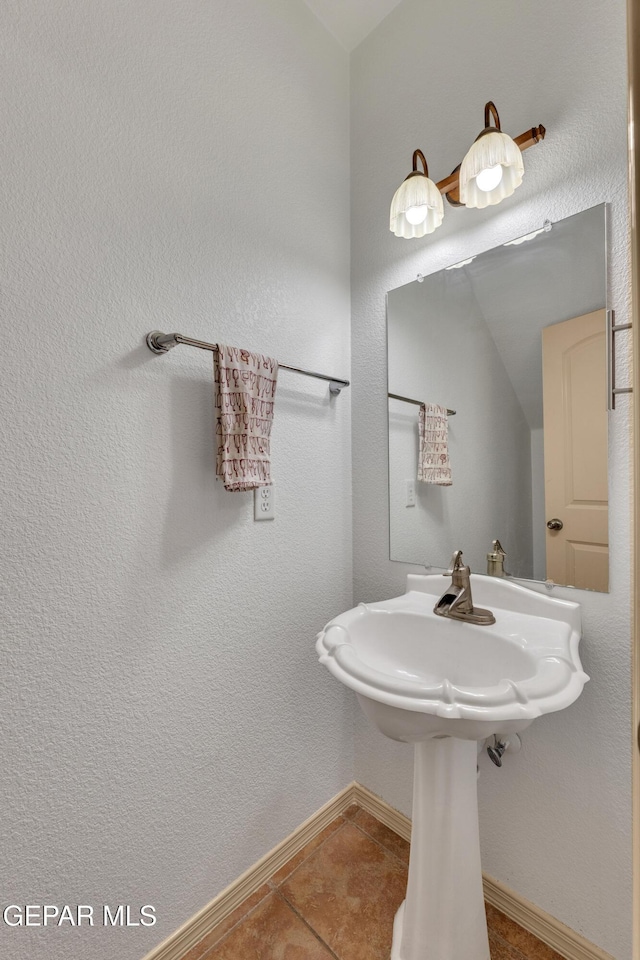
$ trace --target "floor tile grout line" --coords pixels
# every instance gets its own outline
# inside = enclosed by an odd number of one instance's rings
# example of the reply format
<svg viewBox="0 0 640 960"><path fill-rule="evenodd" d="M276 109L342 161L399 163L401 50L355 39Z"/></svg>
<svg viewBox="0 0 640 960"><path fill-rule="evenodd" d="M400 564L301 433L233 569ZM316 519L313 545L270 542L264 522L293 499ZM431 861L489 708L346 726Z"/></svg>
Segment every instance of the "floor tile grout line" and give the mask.
<svg viewBox="0 0 640 960"><path fill-rule="evenodd" d="M240 917L236 923L228 930L197 959L200 960L207 960L207 956L211 955L213 950L219 946L240 924L244 922L271 893L278 893L280 885L274 882L271 876L265 880L265 884L269 887L269 892L253 907ZM344 822L333 831L298 864L287 876L282 879L281 884L287 882L293 874L315 853L320 850L329 839L339 833L350 820L346 819L342 814L340 814L326 826L328 826L340 819Z"/></svg>
<svg viewBox="0 0 640 960"><path fill-rule="evenodd" d="M314 936L326 949L334 960L342 960L333 950L299 911L287 898L282 891L276 889L276 895L280 896L280 897L287 906L309 930Z"/></svg>
<svg viewBox="0 0 640 960"><path fill-rule="evenodd" d="M329 826L337 820L341 818L344 822L330 834L319 844L294 868L278 884L270 879L266 882L273 883L274 889L279 890L281 885L289 881L295 872L299 869L331 839L339 834L350 821L345 819L341 814L332 821L326 826ZM276 873L279 873L286 865L285 863Z"/></svg>
<svg viewBox="0 0 640 960"><path fill-rule="evenodd" d="M251 908L239 918L237 922L232 925L227 931L198 958L198 960L207 960L207 957L211 955L214 950L220 946L222 942L244 922L270 895L275 892L275 888L270 888L268 892ZM269 885L267 880L266 885Z"/></svg>
<svg viewBox="0 0 640 960"><path fill-rule="evenodd" d="M371 834L363 827L352 820L350 822L368 838L374 842L386 852L395 858L407 868L409 863L392 850ZM396 836L400 836L397 833Z"/></svg>

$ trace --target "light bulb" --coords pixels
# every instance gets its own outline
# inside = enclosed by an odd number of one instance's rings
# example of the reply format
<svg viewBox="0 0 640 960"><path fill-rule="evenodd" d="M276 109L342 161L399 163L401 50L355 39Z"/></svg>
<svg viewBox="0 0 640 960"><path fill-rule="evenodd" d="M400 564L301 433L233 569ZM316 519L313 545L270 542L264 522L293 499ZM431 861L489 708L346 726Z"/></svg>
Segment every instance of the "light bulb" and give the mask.
<svg viewBox="0 0 640 960"><path fill-rule="evenodd" d="M418 206L412 206L407 209L405 213L406 220L412 225L416 225L424 222L428 214L428 207L425 203Z"/></svg>
<svg viewBox="0 0 640 960"><path fill-rule="evenodd" d="M503 165L499 163L492 167L486 168L479 173L476 178L477 187L484 192L490 192L499 184L502 179L503 173Z"/></svg>

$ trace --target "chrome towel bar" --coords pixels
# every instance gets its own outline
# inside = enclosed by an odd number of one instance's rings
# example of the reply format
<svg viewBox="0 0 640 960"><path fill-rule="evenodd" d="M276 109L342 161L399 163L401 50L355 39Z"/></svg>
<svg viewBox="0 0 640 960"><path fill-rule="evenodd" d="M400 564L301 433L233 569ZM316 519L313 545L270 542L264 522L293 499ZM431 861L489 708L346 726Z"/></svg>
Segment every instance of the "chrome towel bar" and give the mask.
<svg viewBox="0 0 640 960"><path fill-rule="evenodd" d="M213 352L217 351L217 344L210 343L187 337L178 333L164 334L158 331L153 331L146 335L146 344L154 354L164 354L177 345L182 344ZM350 386L350 381L295 367L284 364L278 363L279 368L288 370L297 373L329 382L329 390L332 395L338 395L343 388Z"/></svg>
<svg viewBox="0 0 640 960"><path fill-rule="evenodd" d="M388 393L388 398L406 402L420 406L422 405L423 401L417 400L399 395ZM447 415L452 416L456 415L456 411L451 409L447 408Z"/></svg>

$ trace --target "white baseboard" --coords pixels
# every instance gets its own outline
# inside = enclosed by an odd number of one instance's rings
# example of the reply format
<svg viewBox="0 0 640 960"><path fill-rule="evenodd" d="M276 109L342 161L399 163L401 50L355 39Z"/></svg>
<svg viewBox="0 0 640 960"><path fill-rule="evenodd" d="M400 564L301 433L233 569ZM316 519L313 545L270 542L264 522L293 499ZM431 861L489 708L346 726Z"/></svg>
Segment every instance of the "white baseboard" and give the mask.
<svg viewBox="0 0 640 960"><path fill-rule="evenodd" d="M409 842L411 838L411 820L406 816L394 808L361 784L354 782L353 787L353 802L357 803L365 810L390 829Z"/></svg>
<svg viewBox="0 0 640 960"><path fill-rule="evenodd" d="M533 934L567 960L614 960L612 956L537 906L487 874L483 874L483 882L485 901Z"/></svg>
<svg viewBox="0 0 640 960"><path fill-rule="evenodd" d="M332 799L235 881L161 944L145 956L142 960L179 960L267 880L325 828L333 820L355 802L382 823L405 839L410 841L412 821L361 784L354 782ZM615 960L610 955L556 919L497 880L485 874L483 880L485 900L568 960Z"/></svg>
<svg viewBox="0 0 640 960"><path fill-rule="evenodd" d="M353 804L356 784L352 783L321 808L286 838L224 890L207 905L143 958L143 960L181 960L184 955L261 886L341 813Z"/></svg>

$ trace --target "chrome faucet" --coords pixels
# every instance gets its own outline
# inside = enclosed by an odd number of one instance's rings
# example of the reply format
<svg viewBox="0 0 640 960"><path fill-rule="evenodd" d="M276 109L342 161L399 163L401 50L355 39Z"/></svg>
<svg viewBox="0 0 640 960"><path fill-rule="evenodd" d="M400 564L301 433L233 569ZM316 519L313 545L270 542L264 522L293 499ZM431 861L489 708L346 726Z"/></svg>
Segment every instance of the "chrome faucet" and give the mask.
<svg viewBox="0 0 640 960"><path fill-rule="evenodd" d="M452 576L452 583L434 606L434 613L440 616L452 618L480 625L490 625L495 623L495 618L490 610L474 607L472 597L470 581L470 568L462 562L462 550L457 550L453 555L450 567L444 576Z"/></svg>

